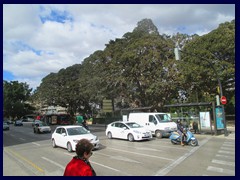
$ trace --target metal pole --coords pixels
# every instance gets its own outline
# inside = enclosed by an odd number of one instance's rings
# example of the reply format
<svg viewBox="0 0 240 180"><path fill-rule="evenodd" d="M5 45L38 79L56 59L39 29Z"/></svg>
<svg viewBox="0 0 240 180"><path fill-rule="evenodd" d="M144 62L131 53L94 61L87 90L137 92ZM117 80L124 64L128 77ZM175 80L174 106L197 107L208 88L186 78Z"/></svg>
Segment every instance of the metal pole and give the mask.
<svg viewBox="0 0 240 180"><path fill-rule="evenodd" d="M218 83L220 90L220 94L221 98L223 96L222 85L218 74L212 63L211 63L209 59L199 56L193 53L187 53L180 50L179 47L178 43L176 43L176 49L175 47L174 51L176 58L176 60L180 60L180 56L181 57L178 51L179 51L186 54L191 56L195 56L208 62L211 67L213 70L217 78ZM221 105L223 113L224 129L224 135L227 136L228 136L228 134L226 124L226 120L225 116L224 105Z"/></svg>

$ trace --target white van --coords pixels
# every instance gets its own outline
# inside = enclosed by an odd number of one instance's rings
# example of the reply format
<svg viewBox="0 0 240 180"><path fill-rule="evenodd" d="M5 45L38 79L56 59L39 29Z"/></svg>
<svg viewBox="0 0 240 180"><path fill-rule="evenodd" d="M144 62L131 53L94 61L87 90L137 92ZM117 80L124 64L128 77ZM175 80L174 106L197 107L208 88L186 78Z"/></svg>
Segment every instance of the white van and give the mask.
<svg viewBox="0 0 240 180"><path fill-rule="evenodd" d="M171 120L170 116L166 113L162 113L158 112L150 113L141 112L137 113L130 113L128 119L128 121L133 122L135 122L143 126L147 129L151 131L153 135L154 135L158 138L162 138L164 136L169 136L173 131L177 130L177 124Z"/></svg>

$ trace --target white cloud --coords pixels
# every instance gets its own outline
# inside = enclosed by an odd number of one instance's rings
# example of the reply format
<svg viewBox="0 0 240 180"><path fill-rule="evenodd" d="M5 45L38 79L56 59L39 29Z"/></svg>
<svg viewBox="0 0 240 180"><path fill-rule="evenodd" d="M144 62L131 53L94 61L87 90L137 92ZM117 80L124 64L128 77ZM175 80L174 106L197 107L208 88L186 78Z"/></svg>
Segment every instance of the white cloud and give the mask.
<svg viewBox="0 0 240 180"><path fill-rule="evenodd" d="M170 35L175 34L179 31L182 33L203 35L218 27L219 24L235 19L235 6L226 4L222 5L215 4L199 5L193 5L181 4L177 5L163 4L153 4L133 5L129 4L101 5L82 4L78 5L31 5L21 4L15 5L3 4L3 51L4 55L3 62L3 70L10 72L16 77L13 79L22 82L27 82L31 87L35 88L40 85L41 79L52 72L57 72L61 69L81 62L85 58L95 51L104 49L109 40L122 37L126 32L130 32L136 27L137 23L144 18L150 18L158 28L160 34L166 34ZM41 18L45 20L49 18L49 21L41 22ZM62 21L66 23L58 23ZM50 15L53 15L51 20Z"/></svg>

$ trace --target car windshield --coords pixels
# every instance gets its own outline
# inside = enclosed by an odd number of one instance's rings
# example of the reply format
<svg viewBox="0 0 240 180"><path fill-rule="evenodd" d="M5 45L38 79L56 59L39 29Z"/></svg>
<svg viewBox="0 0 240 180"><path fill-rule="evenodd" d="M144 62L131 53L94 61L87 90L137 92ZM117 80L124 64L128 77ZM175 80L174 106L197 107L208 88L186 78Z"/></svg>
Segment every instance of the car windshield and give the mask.
<svg viewBox="0 0 240 180"><path fill-rule="evenodd" d="M3 122L3 125L9 125L5 122Z"/></svg>
<svg viewBox="0 0 240 180"><path fill-rule="evenodd" d="M169 114L156 114L156 116L159 122L171 122L171 120L170 116L167 115Z"/></svg>
<svg viewBox="0 0 240 180"><path fill-rule="evenodd" d="M131 122L125 124L127 125L131 128L138 128L143 127L139 125L139 124Z"/></svg>
<svg viewBox="0 0 240 180"><path fill-rule="evenodd" d="M68 127L67 132L69 136L75 135L79 135L88 134L89 133L85 128L81 127L72 127L74 128L69 128Z"/></svg>

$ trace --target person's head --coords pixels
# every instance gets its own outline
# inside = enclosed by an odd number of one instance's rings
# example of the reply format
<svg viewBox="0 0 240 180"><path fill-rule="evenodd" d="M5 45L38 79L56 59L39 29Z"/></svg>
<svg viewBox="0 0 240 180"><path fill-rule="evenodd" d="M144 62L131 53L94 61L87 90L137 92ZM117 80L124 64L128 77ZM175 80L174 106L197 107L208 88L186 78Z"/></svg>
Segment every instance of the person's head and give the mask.
<svg viewBox="0 0 240 180"><path fill-rule="evenodd" d="M76 145L76 152L77 156L87 159L92 155L92 150L94 146L93 145L89 140L85 139L81 139Z"/></svg>
<svg viewBox="0 0 240 180"><path fill-rule="evenodd" d="M178 118L177 123L180 124L181 122L180 118L179 120Z"/></svg>

